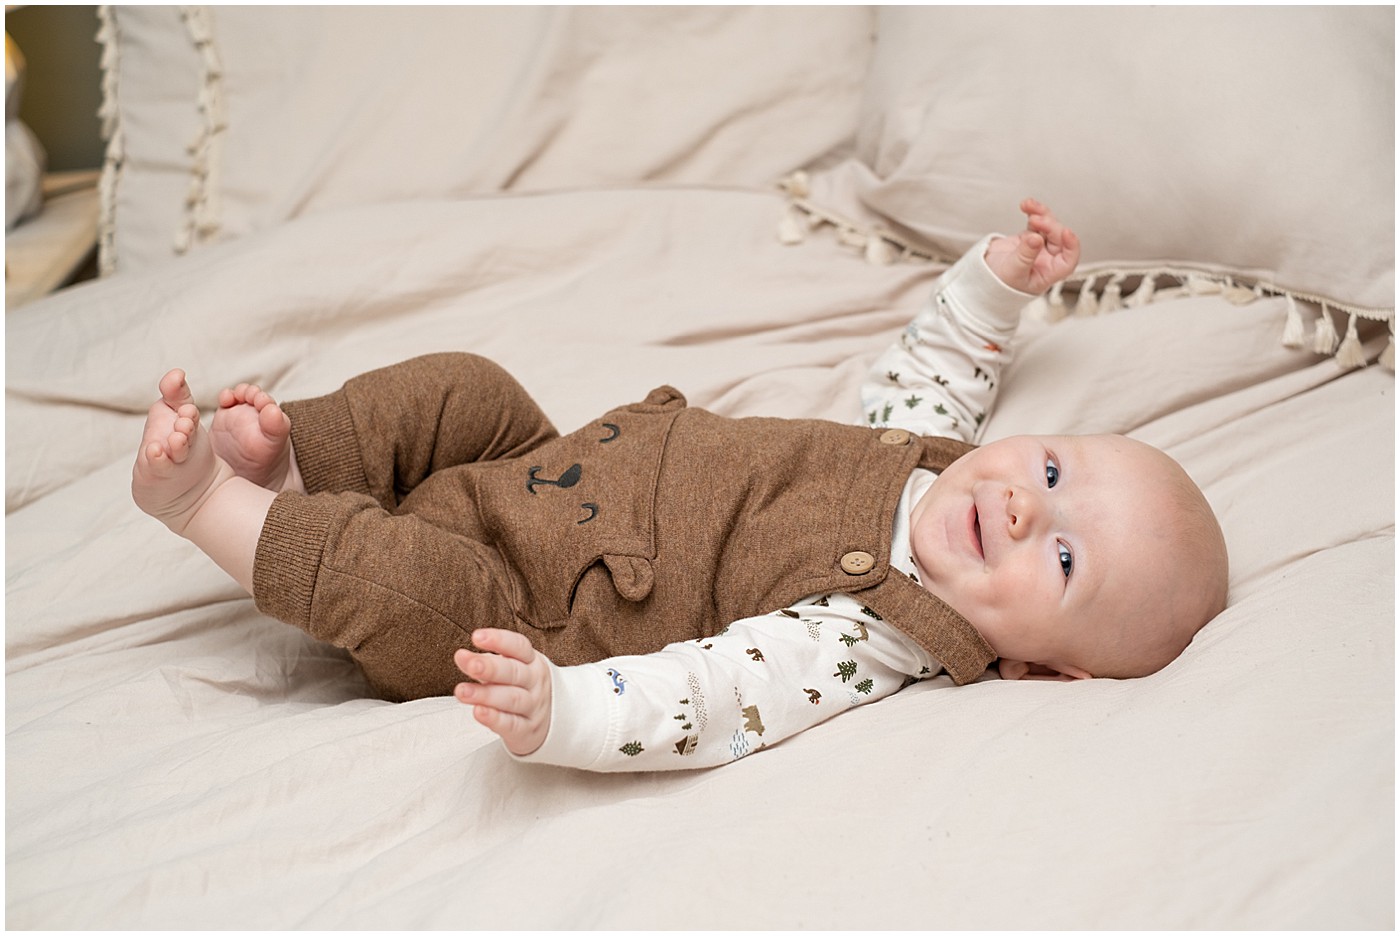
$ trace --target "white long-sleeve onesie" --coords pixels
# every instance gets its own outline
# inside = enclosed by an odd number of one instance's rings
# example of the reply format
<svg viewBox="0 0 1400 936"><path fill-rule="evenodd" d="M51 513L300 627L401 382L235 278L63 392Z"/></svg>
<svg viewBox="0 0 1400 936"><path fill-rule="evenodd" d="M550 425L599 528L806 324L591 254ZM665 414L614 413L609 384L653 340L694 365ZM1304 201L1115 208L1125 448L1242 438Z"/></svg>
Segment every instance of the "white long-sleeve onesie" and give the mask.
<svg viewBox="0 0 1400 936"><path fill-rule="evenodd" d="M553 701L549 734L538 751L518 759L601 771L697 768L727 763L816 724L848 708L887 696L908 684L942 671L920 646L846 594L814 595L768 614L735 621L716 636L671 645L653 654L617 657L582 666L551 667ZM876 362L860 393L867 423L873 426L897 426L922 435L945 435L971 442L991 405L1021 310L1033 297L1005 286L982 259L991 236L980 242L936 281L927 302L900 338ZM895 514L891 559L895 568L913 575L908 526L910 511L937 476L919 468L907 481Z"/></svg>

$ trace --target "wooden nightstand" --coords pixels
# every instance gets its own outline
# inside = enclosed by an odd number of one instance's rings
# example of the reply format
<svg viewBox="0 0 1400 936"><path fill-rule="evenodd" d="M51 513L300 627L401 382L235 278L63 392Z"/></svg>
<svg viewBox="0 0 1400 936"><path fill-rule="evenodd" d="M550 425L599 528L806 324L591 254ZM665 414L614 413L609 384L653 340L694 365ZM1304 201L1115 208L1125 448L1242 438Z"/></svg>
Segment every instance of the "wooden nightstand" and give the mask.
<svg viewBox="0 0 1400 936"><path fill-rule="evenodd" d="M12 309L45 296L66 285L94 276L99 212L98 182L100 170L46 173L43 184L45 205L39 214L21 223L7 233L5 246L6 308Z"/></svg>

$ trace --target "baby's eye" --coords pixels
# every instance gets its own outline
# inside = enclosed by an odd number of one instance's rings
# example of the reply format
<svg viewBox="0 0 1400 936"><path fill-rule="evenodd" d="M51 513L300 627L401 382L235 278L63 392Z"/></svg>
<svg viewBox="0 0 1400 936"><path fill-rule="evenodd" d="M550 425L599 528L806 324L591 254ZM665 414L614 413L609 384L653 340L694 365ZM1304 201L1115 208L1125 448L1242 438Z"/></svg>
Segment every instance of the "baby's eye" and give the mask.
<svg viewBox="0 0 1400 936"><path fill-rule="evenodd" d="M1073 566L1073 558L1069 549L1062 543L1057 543L1059 561L1066 578L1070 577Z"/></svg>
<svg viewBox="0 0 1400 936"><path fill-rule="evenodd" d="M1056 486L1059 476L1059 471L1058 467L1053 459L1048 459L1046 465L1046 478L1048 487L1052 488Z"/></svg>

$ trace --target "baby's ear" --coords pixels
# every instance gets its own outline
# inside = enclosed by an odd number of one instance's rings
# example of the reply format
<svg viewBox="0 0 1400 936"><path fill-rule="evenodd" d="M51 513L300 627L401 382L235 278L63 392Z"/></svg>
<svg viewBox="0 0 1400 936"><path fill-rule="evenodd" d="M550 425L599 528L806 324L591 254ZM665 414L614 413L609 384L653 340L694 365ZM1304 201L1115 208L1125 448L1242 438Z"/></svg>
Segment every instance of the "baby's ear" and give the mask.
<svg viewBox="0 0 1400 936"><path fill-rule="evenodd" d="M1039 664L1001 659L998 664L1000 678L1007 680L1029 679L1067 681L1091 678L1091 674L1079 668L1067 665L1059 669Z"/></svg>

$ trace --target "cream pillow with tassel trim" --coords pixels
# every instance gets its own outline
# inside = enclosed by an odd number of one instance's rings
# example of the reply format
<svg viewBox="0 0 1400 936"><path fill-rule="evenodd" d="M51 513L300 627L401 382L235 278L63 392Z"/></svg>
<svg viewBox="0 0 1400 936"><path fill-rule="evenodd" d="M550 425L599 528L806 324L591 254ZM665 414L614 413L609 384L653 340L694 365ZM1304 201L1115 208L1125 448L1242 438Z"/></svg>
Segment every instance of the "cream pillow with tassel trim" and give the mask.
<svg viewBox="0 0 1400 936"><path fill-rule="evenodd" d="M1280 336L1287 347L1334 355L1341 367L1364 366L1363 346L1394 317L1394 12L1392 7L1116 7L1050 8L882 7L854 157L834 167L788 178L784 241L795 243L803 230L832 224L847 242L878 237L872 258L952 260L988 231L1017 229L1019 199L1030 194L1053 206L1081 235L1086 251L1079 275L1036 306L1035 313L1052 319L1134 308L1180 296L1220 295L1236 306L1270 295L1289 298ZM1340 340L1336 315L1347 317ZM1393 362L1393 343L1379 357Z"/></svg>

